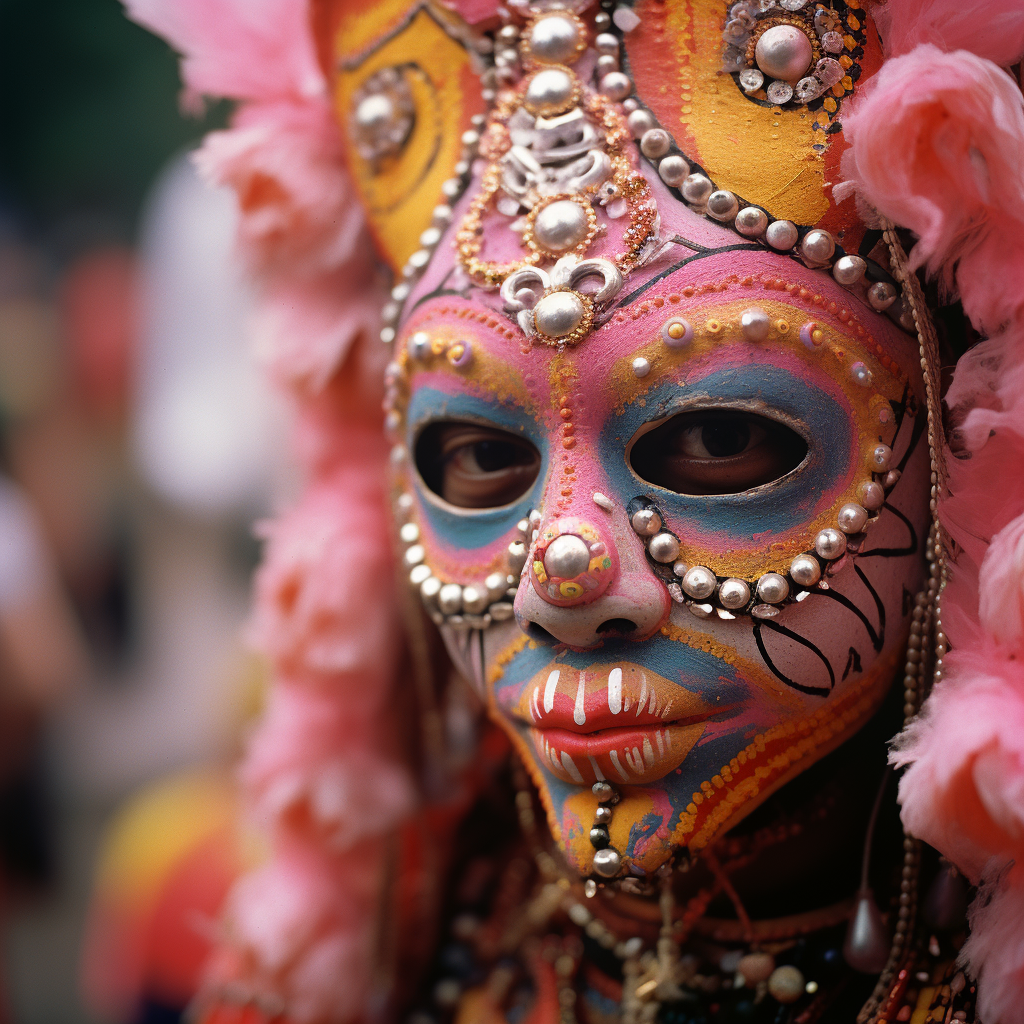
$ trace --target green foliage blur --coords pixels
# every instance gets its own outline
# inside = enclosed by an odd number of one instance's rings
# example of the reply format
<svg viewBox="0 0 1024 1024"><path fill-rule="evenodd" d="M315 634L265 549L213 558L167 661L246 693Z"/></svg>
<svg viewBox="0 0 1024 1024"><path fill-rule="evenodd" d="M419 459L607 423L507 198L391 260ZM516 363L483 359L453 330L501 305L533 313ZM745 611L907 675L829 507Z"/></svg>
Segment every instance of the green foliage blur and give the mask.
<svg viewBox="0 0 1024 1024"><path fill-rule="evenodd" d="M211 109L203 120L179 112L177 58L165 43L128 20L118 0L0 0L0 205L34 232L48 233L64 219L89 214L108 223L114 233L130 239L146 189L167 158L225 120L224 106Z"/></svg>

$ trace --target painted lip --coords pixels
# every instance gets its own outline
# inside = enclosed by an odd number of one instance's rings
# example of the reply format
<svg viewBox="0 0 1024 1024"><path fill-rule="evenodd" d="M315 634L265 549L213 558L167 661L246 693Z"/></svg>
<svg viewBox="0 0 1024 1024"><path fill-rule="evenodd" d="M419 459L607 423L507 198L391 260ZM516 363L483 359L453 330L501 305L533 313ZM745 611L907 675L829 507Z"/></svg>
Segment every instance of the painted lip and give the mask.
<svg viewBox="0 0 1024 1024"><path fill-rule="evenodd" d="M523 723L542 762L561 780L575 784L588 784L605 779L623 784L644 784L660 779L679 766L705 730L707 719L727 711L732 707L712 703L653 672L627 661L579 669L562 666L544 668L523 690L518 703L510 712Z"/></svg>

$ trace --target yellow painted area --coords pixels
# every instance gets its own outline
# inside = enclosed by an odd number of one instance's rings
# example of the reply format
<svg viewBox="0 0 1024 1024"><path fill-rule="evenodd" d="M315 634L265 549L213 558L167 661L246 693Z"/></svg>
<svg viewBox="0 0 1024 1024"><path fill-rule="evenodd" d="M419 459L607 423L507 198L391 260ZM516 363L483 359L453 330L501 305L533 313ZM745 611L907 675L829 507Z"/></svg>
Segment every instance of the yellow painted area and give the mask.
<svg viewBox="0 0 1024 1024"><path fill-rule="evenodd" d="M461 154L461 134L470 116L483 106L478 89L470 94L466 88L478 82L470 68L469 55L438 23L436 16L421 8L401 30L372 49L354 67L344 64L344 55L359 51L359 44L376 39L383 24L409 3L388 0L381 4L366 4L362 13L351 12L343 21L334 50L339 58L334 88L336 111L344 129L351 114L353 95L373 74L387 67L399 68L409 88L416 108L413 129L401 153L374 164L364 160L348 146L348 162L375 232L392 266L399 269L419 246L419 236L430 224L433 207L441 201L441 186L452 174Z"/></svg>
<svg viewBox="0 0 1024 1024"><path fill-rule="evenodd" d="M792 220L799 224L814 224L826 214L830 204L825 192L826 179L824 155L813 149L814 143L828 145L828 136L814 125L818 119L807 109L787 110L757 106L741 93L730 76L721 74L723 6L719 0L695 0L666 6L666 30L662 41L675 48L676 81L668 87L674 91L678 118L696 147L694 155L719 188L729 189L770 211L774 217Z"/></svg>
<svg viewBox="0 0 1024 1024"><path fill-rule="evenodd" d="M227 772L196 771L174 777L145 791L122 810L111 826L100 857L97 875L97 888L106 898L140 913L158 896L162 884L184 857L220 830L236 828L236 788ZM252 862L260 859L252 850Z"/></svg>

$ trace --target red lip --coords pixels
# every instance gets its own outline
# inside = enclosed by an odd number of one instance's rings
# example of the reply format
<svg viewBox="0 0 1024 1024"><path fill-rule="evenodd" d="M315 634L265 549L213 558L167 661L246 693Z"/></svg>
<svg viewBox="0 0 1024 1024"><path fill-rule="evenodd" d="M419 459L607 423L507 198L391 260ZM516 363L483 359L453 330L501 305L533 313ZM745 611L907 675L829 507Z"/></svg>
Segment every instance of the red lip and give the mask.
<svg viewBox="0 0 1024 1024"><path fill-rule="evenodd" d="M560 666L543 669L525 688L513 713L530 726L529 732L540 760L558 777L569 783L584 784L607 778L620 783L642 784L660 779L679 765L703 733L707 719L728 709L711 704L686 689L632 663L624 662L581 670Z"/></svg>

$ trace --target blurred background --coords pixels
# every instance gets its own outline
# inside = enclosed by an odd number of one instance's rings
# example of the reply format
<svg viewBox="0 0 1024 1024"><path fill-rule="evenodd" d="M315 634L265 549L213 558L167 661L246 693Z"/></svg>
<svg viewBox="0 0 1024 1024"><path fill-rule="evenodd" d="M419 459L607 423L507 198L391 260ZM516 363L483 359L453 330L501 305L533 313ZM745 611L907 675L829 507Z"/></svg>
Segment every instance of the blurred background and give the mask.
<svg viewBox="0 0 1024 1024"><path fill-rule="evenodd" d="M225 122L226 108L181 111L176 59L165 44L127 21L118 0L0 1L0 246L0 907L2 934L0 1024L68 1024L95 1020L176 1021L175 987L200 964L213 920L198 913L184 925L172 911L201 891L200 903L215 907L242 857L223 837L231 811L229 767L260 698L265 671L243 644L248 581L259 552L251 528L288 488L279 461L284 418L249 358L244 334L251 300L232 263L233 200L199 183L186 156L204 132ZM178 949L181 962L153 967L146 959L147 942Z"/></svg>

